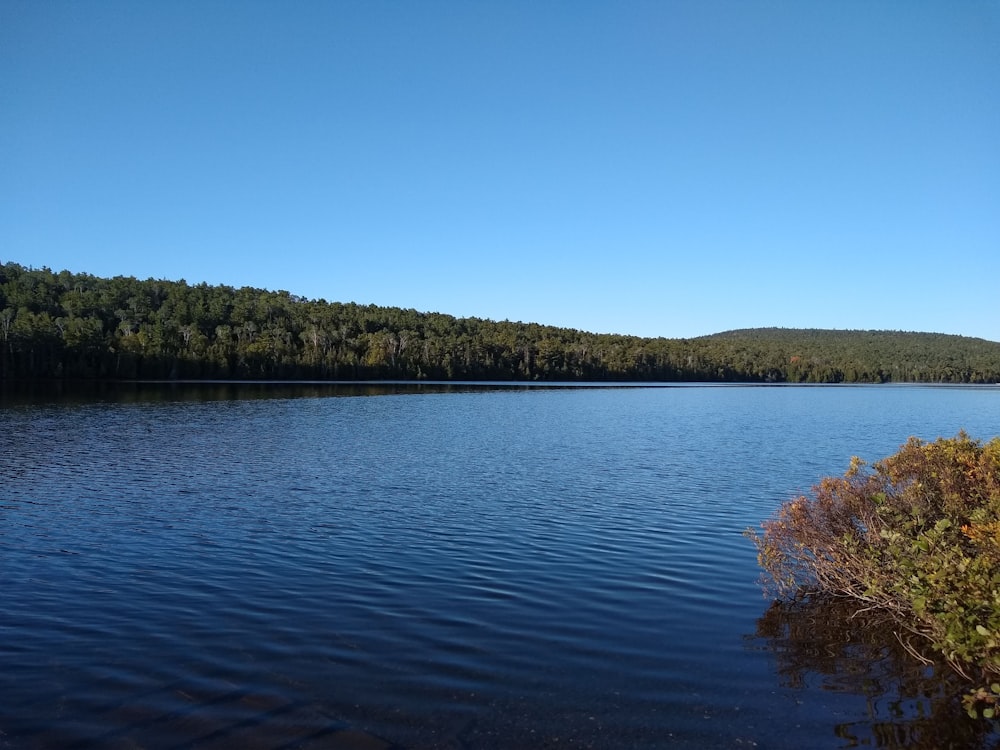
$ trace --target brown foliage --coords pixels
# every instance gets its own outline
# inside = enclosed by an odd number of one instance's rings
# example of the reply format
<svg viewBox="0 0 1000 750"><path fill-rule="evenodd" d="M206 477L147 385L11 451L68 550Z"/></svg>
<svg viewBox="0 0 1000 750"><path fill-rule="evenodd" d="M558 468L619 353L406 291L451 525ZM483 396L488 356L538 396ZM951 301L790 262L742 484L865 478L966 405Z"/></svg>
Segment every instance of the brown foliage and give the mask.
<svg viewBox="0 0 1000 750"><path fill-rule="evenodd" d="M954 438L925 442L912 437L897 453L870 466L855 457L844 477L823 479L810 494L785 503L773 518L762 524L762 533L751 532L760 562L778 596L797 598L817 593L851 600L859 611L877 611L891 618L903 643L916 655L923 648L912 639L924 640L959 673L990 681L1000 675L1000 437L984 444L962 433Z"/></svg>

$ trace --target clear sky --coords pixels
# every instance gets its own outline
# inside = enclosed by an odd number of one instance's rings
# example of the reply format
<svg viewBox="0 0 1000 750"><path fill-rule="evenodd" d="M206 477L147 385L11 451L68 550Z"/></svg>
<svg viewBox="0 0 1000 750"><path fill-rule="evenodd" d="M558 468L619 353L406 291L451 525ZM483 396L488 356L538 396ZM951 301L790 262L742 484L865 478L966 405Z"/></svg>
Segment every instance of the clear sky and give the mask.
<svg viewBox="0 0 1000 750"><path fill-rule="evenodd" d="M648 336L689 337L736 328L770 326L937 331L1000 340L1000 0L547 1L213 0L116 1L4 0L0 5L0 260L73 271L283 289L302 296Z"/></svg>

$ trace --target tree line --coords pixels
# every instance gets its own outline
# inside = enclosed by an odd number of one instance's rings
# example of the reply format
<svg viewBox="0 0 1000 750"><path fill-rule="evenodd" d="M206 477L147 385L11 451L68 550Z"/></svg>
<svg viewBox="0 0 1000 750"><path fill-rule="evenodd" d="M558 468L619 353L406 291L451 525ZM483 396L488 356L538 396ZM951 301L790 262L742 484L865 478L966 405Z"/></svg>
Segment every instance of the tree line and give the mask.
<svg viewBox="0 0 1000 750"><path fill-rule="evenodd" d="M369 380L373 379L854 383L887 382L1000 383L1000 343L967 337L926 333L784 329L747 329L688 339L651 338L590 332L531 323L465 318L408 309L307 299L288 292L129 277L102 278L89 274L27 267L11 262L0 264L0 379L274 379Z"/></svg>

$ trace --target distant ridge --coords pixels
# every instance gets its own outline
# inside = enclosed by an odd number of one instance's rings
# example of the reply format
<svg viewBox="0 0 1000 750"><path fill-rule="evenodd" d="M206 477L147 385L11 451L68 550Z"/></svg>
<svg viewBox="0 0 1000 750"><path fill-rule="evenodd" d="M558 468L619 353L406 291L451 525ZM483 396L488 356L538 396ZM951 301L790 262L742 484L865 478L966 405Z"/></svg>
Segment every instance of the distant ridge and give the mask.
<svg viewBox="0 0 1000 750"><path fill-rule="evenodd" d="M759 328L734 329L698 337L698 339L722 338L729 339L748 339L773 341L786 340L797 340L803 337L820 336L833 338L842 337L856 337L860 335L871 337L898 337L902 336L931 337L941 337L981 342L992 344L1000 343L981 338L960 335L929 332L891 330L879 329L839 329L763 327Z"/></svg>
<svg viewBox="0 0 1000 750"><path fill-rule="evenodd" d="M377 379L831 383L1000 383L1000 342L949 334L893 331L766 328L732 330L685 340L593 333L538 324L468 318L390 307L310 300L286 292L128 277L102 278L83 273L29 268L8 262L0 266L0 379L305 379L356 380Z"/></svg>

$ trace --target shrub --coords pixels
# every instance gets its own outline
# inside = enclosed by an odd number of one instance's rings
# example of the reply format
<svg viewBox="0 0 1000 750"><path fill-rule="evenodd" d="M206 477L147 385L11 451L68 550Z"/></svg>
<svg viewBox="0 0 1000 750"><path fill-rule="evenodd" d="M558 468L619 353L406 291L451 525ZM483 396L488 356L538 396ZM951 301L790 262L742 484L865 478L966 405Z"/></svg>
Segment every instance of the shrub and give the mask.
<svg viewBox="0 0 1000 750"><path fill-rule="evenodd" d="M750 531L771 587L780 597L800 597L818 593L850 598L863 610L877 610L892 617L898 637L917 659L924 650L914 639L925 641L957 672L981 685L965 699L970 712L993 718L1000 695L1000 437L984 444L961 432L955 438L926 442L912 437L896 454L870 465L855 457L844 477L823 479L809 495L786 502L773 518L762 524L762 533Z"/></svg>

